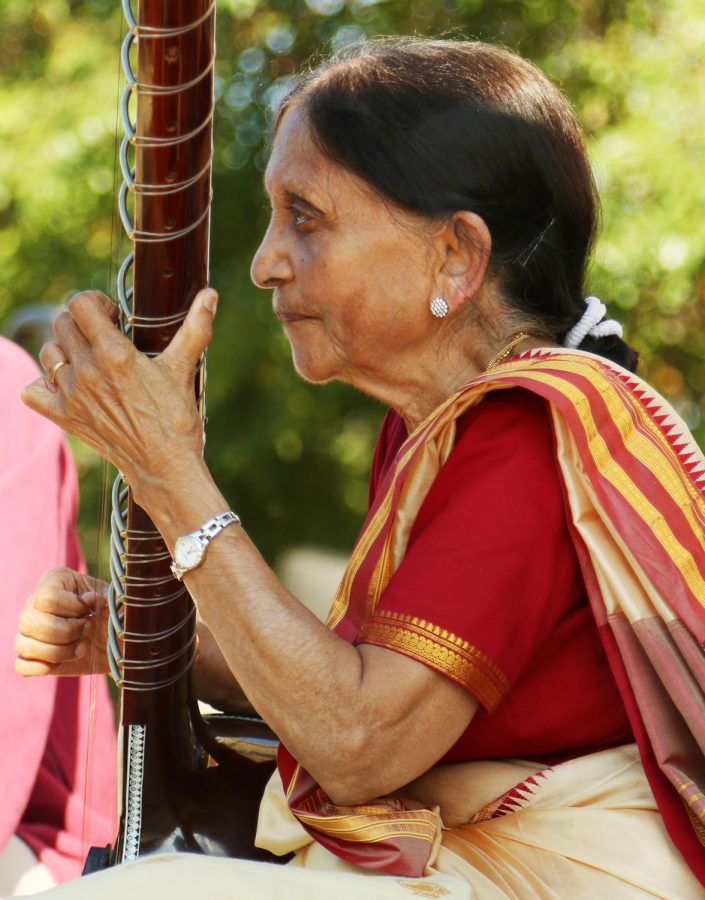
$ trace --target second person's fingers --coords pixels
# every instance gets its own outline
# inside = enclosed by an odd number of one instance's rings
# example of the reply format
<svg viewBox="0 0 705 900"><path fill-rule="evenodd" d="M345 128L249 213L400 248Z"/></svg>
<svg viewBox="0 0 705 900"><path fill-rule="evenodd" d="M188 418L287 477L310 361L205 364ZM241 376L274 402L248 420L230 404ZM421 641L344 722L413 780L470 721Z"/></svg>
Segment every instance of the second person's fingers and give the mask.
<svg viewBox="0 0 705 900"><path fill-rule="evenodd" d="M85 592L81 592L80 596L75 592L48 586L44 588L38 588L32 599L31 605L39 611L66 618L83 618L88 614Z"/></svg>
<svg viewBox="0 0 705 900"><path fill-rule="evenodd" d="M179 370L189 378L193 378L196 367L212 337L213 331L213 321L217 305L218 295L214 290L207 288L198 293L184 321L169 345L163 352L161 356L162 361L170 365L173 370Z"/></svg>
<svg viewBox="0 0 705 900"><path fill-rule="evenodd" d="M78 640L84 632L87 616L69 618L55 615L29 606L20 615L18 626L20 634L43 642L62 645L69 644Z"/></svg>
<svg viewBox="0 0 705 900"><path fill-rule="evenodd" d="M56 664L71 661L85 654L85 644L82 652L77 653L81 645L80 641L65 645L46 643L18 634L15 638L13 645L15 652L19 658L51 664Z"/></svg>

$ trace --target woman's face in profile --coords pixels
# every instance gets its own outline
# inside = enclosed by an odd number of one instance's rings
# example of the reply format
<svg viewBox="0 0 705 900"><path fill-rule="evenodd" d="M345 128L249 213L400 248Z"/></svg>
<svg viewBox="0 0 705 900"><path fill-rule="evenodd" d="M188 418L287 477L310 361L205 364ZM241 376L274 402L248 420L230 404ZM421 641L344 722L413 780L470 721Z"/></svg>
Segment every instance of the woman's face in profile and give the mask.
<svg viewBox="0 0 705 900"><path fill-rule="evenodd" d="M337 377L374 394L376 384L386 388L401 377L407 361L411 363L427 343L431 319L428 306L434 291L435 264L432 247L425 234L426 222L381 200L364 181L326 158L313 142L304 110L295 106L284 114L277 130L264 182L273 207L269 226L252 264L251 275L257 285L273 289L273 306L291 344L295 368L305 379L320 383Z"/></svg>

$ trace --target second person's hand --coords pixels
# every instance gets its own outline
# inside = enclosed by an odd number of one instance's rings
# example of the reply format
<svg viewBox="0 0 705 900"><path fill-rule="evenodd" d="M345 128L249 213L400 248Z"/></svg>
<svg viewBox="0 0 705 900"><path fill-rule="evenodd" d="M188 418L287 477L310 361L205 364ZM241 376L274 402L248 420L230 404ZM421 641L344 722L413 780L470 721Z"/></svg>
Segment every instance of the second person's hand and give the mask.
<svg viewBox="0 0 705 900"><path fill-rule="evenodd" d="M107 584L100 580L67 568L58 568L46 572L40 580L35 591L28 599L19 619L18 632L13 642L16 655L15 670L23 676L37 676L49 674L68 676L108 672L107 648Z"/></svg>

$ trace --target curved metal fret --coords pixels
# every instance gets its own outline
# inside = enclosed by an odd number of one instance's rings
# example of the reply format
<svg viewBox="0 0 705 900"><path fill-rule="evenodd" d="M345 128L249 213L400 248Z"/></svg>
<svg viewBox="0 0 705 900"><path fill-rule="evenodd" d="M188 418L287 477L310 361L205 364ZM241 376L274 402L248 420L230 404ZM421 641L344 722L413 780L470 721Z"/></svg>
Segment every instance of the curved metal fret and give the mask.
<svg viewBox="0 0 705 900"><path fill-rule="evenodd" d="M170 241L188 234L196 229L210 213L210 201L201 215L193 222L177 231L161 232L148 232L134 228L127 207L127 196L129 189L127 185L123 184L119 193L118 207L123 226L130 240L137 242L161 242Z"/></svg>
<svg viewBox="0 0 705 900"><path fill-rule="evenodd" d="M123 9L126 21L131 32L139 33L141 37L170 37L179 36L193 30L202 24L214 13L216 5L215 0L211 4L202 16L187 25L174 28L157 29L138 25L137 21L134 16L129 0L123 0Z"/></svg>

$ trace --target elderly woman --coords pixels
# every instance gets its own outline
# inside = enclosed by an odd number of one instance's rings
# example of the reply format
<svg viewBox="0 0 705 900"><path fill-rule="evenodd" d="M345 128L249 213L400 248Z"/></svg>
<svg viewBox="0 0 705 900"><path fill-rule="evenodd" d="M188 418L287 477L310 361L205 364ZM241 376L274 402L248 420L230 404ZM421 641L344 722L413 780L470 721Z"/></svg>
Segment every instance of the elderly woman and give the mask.
<svg viewBox="0 0 705 900"><path fill-rule="evenodd" d="M175 897L203 890L210 896L409 896L701 896L703 857L702 642L705 637L702 458L677 415L631 372L637 359L598 299L584 300L584 274L597 220L593 184L577 122L560 92L534 67L511 53L478 43L400 39L363 44L336 56L302 78L281 106L265 180L272 220L251 267L254 282L273 291L273 309L291 343L295 369L310 382L341 379L389 405L372 465L371 508L324 628L277 580L235 516L219 519L205 551L189 555L183 538L229 509L201 457L201 428L193 397L193 370L211 338L217 295L203 290L170 347L156 361L140 356L112 326L110 302L91 292L73 297L41 359L56 386L40 379L25 390L24 402L85 440L125 473L135 497L160 530L212 636L198 662L205 693L230 700L244 695L281 739L279 776L264 798L258 842L279 852L299 851L289 867L196 858L149 860L92 877L56 897L169 887ZM16 645L20 673L87 671L90 643L103 647L98 618L84 619L81 578L65 570L48 574L28 603Z"/></svg>

